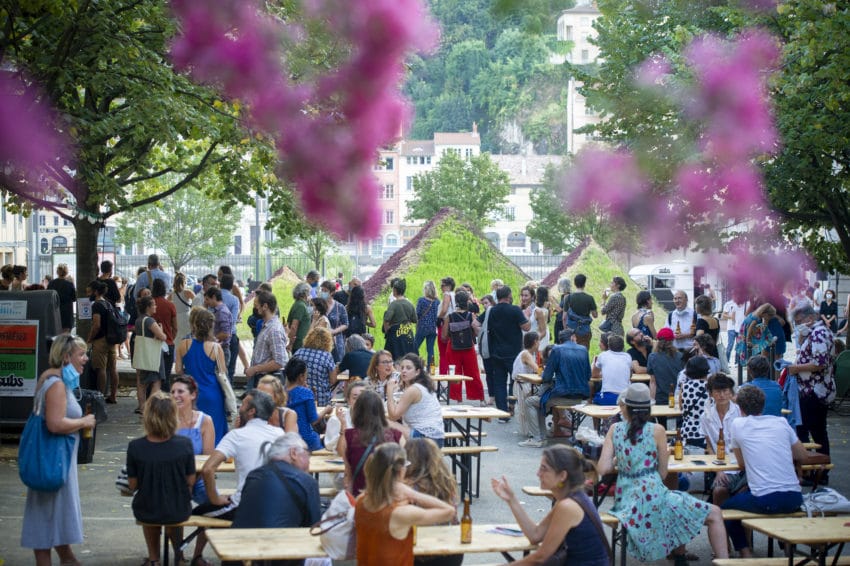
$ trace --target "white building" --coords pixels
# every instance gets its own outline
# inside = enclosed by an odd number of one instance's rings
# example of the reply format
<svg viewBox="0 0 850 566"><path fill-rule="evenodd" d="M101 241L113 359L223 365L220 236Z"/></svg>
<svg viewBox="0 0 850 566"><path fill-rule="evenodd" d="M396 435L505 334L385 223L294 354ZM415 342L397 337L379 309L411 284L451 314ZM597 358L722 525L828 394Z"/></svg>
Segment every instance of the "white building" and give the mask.
<svg viewBox="0 0 850 566"><path fill-rule="evenodd" d="M22 215L14 214L6 210L4 196L0 193L0 266L9 264L18 265L29 265L27 252L29 239L28 228L30 224Z"/></svg>

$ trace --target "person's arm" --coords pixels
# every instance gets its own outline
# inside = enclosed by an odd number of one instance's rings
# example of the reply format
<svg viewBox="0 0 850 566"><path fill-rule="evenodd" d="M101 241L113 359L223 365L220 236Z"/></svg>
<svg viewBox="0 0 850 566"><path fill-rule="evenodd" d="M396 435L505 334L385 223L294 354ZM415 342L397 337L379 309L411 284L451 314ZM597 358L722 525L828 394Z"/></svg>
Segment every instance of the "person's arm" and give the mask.
<svg viewBox="0 0 850 566"><path fill-rule="evenodd" d="M176 308L172 307L171 328L173 333L177 333L178 327L176 312ZM172 342L174 338L178 338L176 336L172 336Z"/></svg>
<svg viewBox="0 0 850 566"><path fill-rule="evenodd" d="M451 303L451 294L447 292L443 293L443 297L440 305L437 317L440 318L444 318L448 314L448 310Z"/></svg>
<svg viewBox="0 0 850 566"><path fill-rule="evenodd" d="M283 428L285 432L298 432L298 428L297 415L295 411L290 410L285 413Z"/></svg>
<svg viewBox="0 0 850 566"><path fill-rule="evenodd" d="M538 373L538 367L537 362L534 356L527 350L523 350L521 353L521 360L523 364L532 368L534 373Z"/></svg>
<svg viewBox="0 0 850 566"><path fill-rule="evenodd" d="M299 326L301 322L298 318L291 318L289 326L289 335L288 348L291 350L293 344L295 343Z"/></svg>
<svg viewBox="0 0 850 566"><path fill-rule="evenodd" d="M514 563L520 566L542 563L556 553L561 546L569 531L582 521L584 512L580 505L570 498L559 501L537 528L546 527L539 547L533 552Z"/></svg>
<svg viewBox="0 0 850 566"><path fill-rule="evenodd" d="M92 320L92 324L89 335L87 341L90 345L93 341L95 336L99 333L101 325L101 317L99 313L94 312L93 308Z"/></svg>
<svg viewBox="0 0 850 566"><path fill-rule="evenodd" d="M339 324L336 328L332 330L332 335L343 333L347 330L349 323L348 315L346 309L339 303L335 303L335 307L337 310L339 317Z"/></svg>
<svg viewBox="0 0 850 566"><path fill-rule="evenodd" d="M201 429L202 443L202 454L208 455L213 452L215 445L215 432L212 418L208 415L206 415L202 423Z"/></svg>
<svg viewBox="0 0 850 566"><path fill-rule="evenodd" d="M331 387L334 387L337 383L338 370L336 366L331 361L331 365L328 374L329 382Z"/></svg>
<svg viewBox="0 0 850 566"><path fill-rule="evenodd" d="M175 371L178 376L184 374L183 359L188 350L188 345L191 341L189 339L180 341L175 350Z"/></svg>
<svg viewBox="0 0 850 566"><path fill-rule="evenodd" d="M382 326L382 330L385 334L391 326L390 322L390 318L394 310L392 304L385 310L383 317Z"/></svg>
<svg viewBox="0 0 850 566"><path fill-rule="evenodd" d="M345 457L347 449L347 441L344 434L340 434L336 446L336 453L342 458L344 465L343 486L348 490L352 489L353 485L353 471L346 457Z"/></svg>
<svg viewBox="0 0 850 566"><path fill-rule="evenodd" d="M436 497L420 492L415 491L400 481L395 483L394 490L397 497L408 500L410 504L397 507L390 516L390 533L397 538L403 538L411 526L418 525L430 525L447 522L456 517L457 512L453 504L443 501Z"/></svg>
<svg viewBox="0 0 850 566"><path fill-rule="evenodd" d="M95 426L96 423L94 414L85 415L80 418L71 418L66 416L67 402L66 391L66 387L64 383L60 382L54 384L46 391L44 399L44 406L42 412L47 428L51 433L64 435L71 434L84 428L90 428Z"/></svg>
<svg viewBox="0 0 850 566"><path fill-rule="evenodd" d="M167 341L167 336L163 331L161 327L157 322L153 321L149 327L147 331L151 333L157 339L163 341Z"/></svg>
<svg viewBox="0 0 850 566"><path fill-rule="evenodd" d="M602 449L596 466L599 477L615 472L614 457L613 437L615 426L611 426L608 431L604 440Z"/></svg>
<svg viewBox="0 0 850 566"><path fill-rule="evenodd" d="M657 385L656 379L654 374L650 374L650 381L649 385L650 391L650 398L652 399L656 399Z"/></svg>
<svg viewBox="0 0 850 566"><path fill-rule="evenodd" d="M658 464L658 470L659 474L662 479L666 477L668 472L669 449L668 449L665 429L661 425L655 424L653 427L653 436L655 441Z"/></svg>
<svg viewBox="0 0 850 566"><path fill-rule="evenodd" d="M218 450L215 449L204 464L201 474L204 480L207 496L210 503L217 506L223 506L230 503L230 497L221 495L217 492L216 485L216 471L221 464L227 459L226 455Z"/></svg>
<svg viewBox="0 0 850 566"><path fill-rule="evenodd" d="M733 453L735 454L735 458L737 462L739 467L742 472L746 470L746 464L741 449L737 447L733 448Z"/></svg>
<svg viewBox="0 0 850 566"><path fill-rule="evenodd" d="M808 465L825 464L830 463L830 456L822 453L808 451L801 442L797 441L791 447L792 451L792 455L794 462L800 465Z"/></svg>
<svg viewBox="0 0 850 566"><path fill-rule="evenodd" d="M421 400L421 394L418 388L412 386L407 388L397 403L394 398L394 393L398 383L390 379L386 384L387 408L388 417L392 420L395 421L401 420L409 407Z"/></svg>
<svg viewBox="0 0 850 566"><path fill-rule="evenodd" d="M374 317L373 309L368 305L366 305L366 326L370 328L376 328L376 321Z"/></svg>
<svg viewBox="0 0 850 566"><path fill-rule="evenodd" d="M552 512L548 513L540 524L536 524L529 516L516 496L506 479L503 475L501 479L491 478L491 485L494 492L498 497L507 503L522 532L529 540L533 544L540 542L544 538L552 516Z"/></svg>

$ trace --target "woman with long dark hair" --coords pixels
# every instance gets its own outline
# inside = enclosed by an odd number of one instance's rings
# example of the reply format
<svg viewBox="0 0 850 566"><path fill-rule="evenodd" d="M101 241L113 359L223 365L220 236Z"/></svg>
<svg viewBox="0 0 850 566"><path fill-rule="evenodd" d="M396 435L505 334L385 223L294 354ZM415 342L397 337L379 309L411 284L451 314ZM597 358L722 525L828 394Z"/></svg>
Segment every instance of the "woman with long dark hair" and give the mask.
<svg viewBox="0 0 850 566"><path fill-rule="evenodd" d="M371 306L367 304L365 297L365 292L360 285L351 288L348 301L345 308L348 314L348 326L344 333L346 338L352 335L357 334L361 335L367 332L367 327L374 328L376 324Z"/></svg>
<svg viewBox="0 0 850 566"><path fill-rule="evenodd" d="M392 420L401 420L410 430L410 438L424 437L430 438L442 448L444 441L444 433L441 407L436 395L436 387L424 367L421 358L415 354L407 354L400 361L401 378L404 388L402 395L397 401L393 393L399 384L394 381L388 381L386 388L387 413Z"/></svg>

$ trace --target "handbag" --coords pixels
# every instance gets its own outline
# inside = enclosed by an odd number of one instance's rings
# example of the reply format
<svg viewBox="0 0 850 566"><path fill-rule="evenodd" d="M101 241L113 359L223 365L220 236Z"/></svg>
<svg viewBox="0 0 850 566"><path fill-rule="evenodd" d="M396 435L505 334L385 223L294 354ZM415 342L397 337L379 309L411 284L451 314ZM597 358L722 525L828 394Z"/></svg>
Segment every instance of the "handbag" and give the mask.
<svg viewBox="0 0 850 566"><path fill-rule="evenodd" d="M480 337L479 348L482 359L490 359L489 344L488 325L490 309L486 309L484 317L484 320L481 326L479 334Z"/></svg>
<svg viewBox="0 0 850 566"><path fill-rule="evenodd" d="M609 319L604 320L599 326L599 330L602 332L608 332L612 329L613 325L612 321Z"/></svg>
<svg viewBox="0 0 850 566"><path fill-rule="evenodd" d="M75 396L85 414L91 413L95 415L96 422L100 424L108 420L108 415L104 396L100 391L89 389L79 388L75 390Z"/></svg>
<svg viewBox="0 0 850 566"><path fill-rule="evenodd" d="M225 406L225 412L229 415L235 415L237 412L237 405L234 391L226 373L219 371L217 363L215 372L216 377L223 394Z"/></svg>
<svg viewBox="0 0 850 566"><path fill-rule="evenodd" d="M48 430L43 414L43 408L45 391L54 384L47 380L42 386L35 398L33 411L28 418L21 437L18 453L19 476L25 485L36 491L53 492L58 490L65 484L70 466L75 445L75 437L69 434L54 434ZM60 378L49 378L58 381Z"/></svg>
<svg viewBox="0 0 850 566"><path fill-rule="evenodd" d="M115 482L116 487L123 496L132 496L134 493L129 487L127 467L123 465L117 476Z"/></svg>
<svg viewBox="0 0 850 566"><path fill-rule="evenodd" d="M144 336L144 322L148 317L142 319L142 334L135 337L134 344L134 353L132 363L132 367L139 370L155 372L159 372L161 366L163 342L154 338Z"/></svg>

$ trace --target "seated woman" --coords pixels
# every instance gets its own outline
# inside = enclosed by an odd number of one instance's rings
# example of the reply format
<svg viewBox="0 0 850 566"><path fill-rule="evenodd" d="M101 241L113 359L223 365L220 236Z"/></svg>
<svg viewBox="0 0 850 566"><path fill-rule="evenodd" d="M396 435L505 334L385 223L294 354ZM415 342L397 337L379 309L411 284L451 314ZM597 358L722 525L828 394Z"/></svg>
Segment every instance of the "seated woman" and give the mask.
<svg viewBox="0 0 850 566"><path fill-rule="evenodd" d="M400 375L396 372L391 352L385 350L380 350L374 353L367 370L367 384L379 394L386 401L386 384L390 381L398 381Z"/></svg>
<svg viewBox="0 0 850 566"><path fill-rule="evenodd" d="M437 524L449 521L457 514L454 506L435 497L415 491L404 483L406 456L404 449L396 443L386 443L377 447L365 464L366 491L358 497L355 509L356 557L358 564L390 564L396 566L410 566L414 565L412 526Z"/></svg>
<svg viewBox="0 0 850 566"><path fill-rule="evenodd" d="M332 396L332 390L337 382L337 373L336 364L331 353L333 346L333 339L330 330L323 328L314 328L309 331L304 340L303 346L293 353L293 357L304 361L307 368L307 386L313 391L316 401L321 407L329 404Z"/></svg>
<svg viewBox="0 0 850 566"><path fill-rule="evenodd" d="M455 506L458 504L457 483L454 477L450 472L439 448L432 440L423 438L412 439L405 445L405 449L409 463L405 472L405 483L419 493L430 495ZM414 562L416 566L459 566L463 561L463 554L457 555L427 556L417 557ZM444 524L458 524L456 515Z"/></svg>
<svg viewBox="0 0 850 566"><path fill-rule="evenodd" d="M765 396L760 387L746 386L739 389L736 400L742 416L732 421L730 445L741 468L746 471L749 490L742 490L722 503L722 509L736 509L766 514L780 514L799 510L802 503L801 489L794 467L794 460L805 463L810 457L785 418L761 414L764 406ZM726 526L734 547L744 559L752 556L748 538L740 521L727 521Z"/></svg>
<svg viewBox="0 0 850 566"><path fill-rule="evenodd" d="M193 446L194 454L211 454L215 446L215 431L211 418L201 411L195 410L194 406L198 393L198 387L192 376L182 375L174 378L171 388L171 395L177 405L178 417L178 427L177 434L189 438ZM206 492L202 476L198 476L193 489L193 501L200 504L207 500Z"/></svg>
<svg viewBox="0 0 850 566"><path fill-rule="evenodd" d="M701 356L695 356L688 360L684 371L686 378L681 387L679 394L679 405L682 411L682 421L681 430L684 441L689 445L705 448L705 440L701 426L701 422L709 395L706 386L706 380L710 370L707 360Z"/></svg>
<svg viewBox="0 0 850 566"><path fill-rule="evenodd" d="M491 480L492 487L497 496L507 502L522 531L532 543L541 543L537 550L515 564L539 564L551 559L556 552L566 550L564 558L559 564L580 566L605 566L611 563L610 551L598 513L592 502L584 492L585 472L594 468L575 448L560 445L544 449L537 473L541 488L550 490L555 500L554 505L540 523L536 524L528 515L505 478Z"/></svg>
<svg viewBox="0 0 850 566"><path fill-rule="evenodd" d="M287 381L288 407L296 412L299 433L311 451L322 449L322 444L319 434L314 430L313 425L321 420L333 410L331 405L325 406L321 414L317 413L316 402L312 390L306 386L307 378L307 364L302 360L294 357L289 360L284 370Z"/></svg>
<svg viewBox="0 0 850 566"><path fill-rule="evenodd" d="M666 431L661 425L649 422L651 403L650 389L642 383L635 383L622 393L619 405L624 421L613 425L607 433L597 468L600 476L618 471L617 488L614 505L609 513L618 517L627 534L629 552L640 561L660 560L673 551L676 566L688 564L683 545L698 535L703 523L707 524L709 537L715 558L727 558L726 535L719 507L701 501L684 492L667 490L662 480L667 476L668 451L666 441Z"/></svg>
<svg viewBox="0 0 850 566"><path fill-rule="evenodd" d="M325 433L324 443L326 449L332 452L337 451L337 446L343 431L353 427L351 413L354 406L361 393L367 389L367 382L358 379L349 381L344 391L344 397L347 407L340 405L336 406L327 422Z"/></svg>
<svg viewBox="0 0 850 566"><path fill-rule="evenodd" d="M158 391L150 396L146 403L143 418L145 436L129 442L126 461L129 489L135 492L132 504L134 516L140 522L149 524L142 527L149 557L142 566L158 566L160 562L160 529L158 525L183 522L191 515L191 494L195 479L195 461L192 443L188 438L176 434L178 426L177 407L175 401L164 392ZM173 532L167 532L166 536L172 536Z"/></svg>
<svg viewBox="0 0 850 566"><path fill-rule="evenodd" d="M363 466L366 460L376 447L386 442L395 442L403 445L403 436L400 430L391 428L388 422L384 411L383 402L375 391L366 391L362 392L351 412L353 427L346 429L339 439L337 446L338 453L343 457L345 464L345 486L355 496L359 494L365 486L365 477L363 473Z"/></svg>
<svg viewBox="0 0 850 566"><path fill-rule="evenodd" d="M259 381L257 385L257 389L271 395L274 400L276 409L272 414L269 420L269 424L273 426L278 426L286 432L298 432L298 418L297 414L294 410L287 407L288 396L279 377L272 375L265 375Z"/></svg>
<svg viewBox="0 0 850 566"><path fill-rule="evenodd" d="M444 443L444 431L441 407L437 398L434 384L425 370L420 357L413 353L404 355L401 361L401 379L404 386L403 393L397 401L394 395L398 383L390 381L387 385L387 412L391 420L401 420L410 430L410 438L422 437L431 438L438 446L442 447Z"/></svg>
<svg viewBox="0 0 850 566"><path fill-rule="evenodd" d="M619 394L629 386L631 375L632 359L630 355L624 352L624 338L616 335L608 335L608 349L600 353L594 360L593 367L600 370L602 382L600 389L593 398L593 403L600 405L616 405Z"/></svg>

